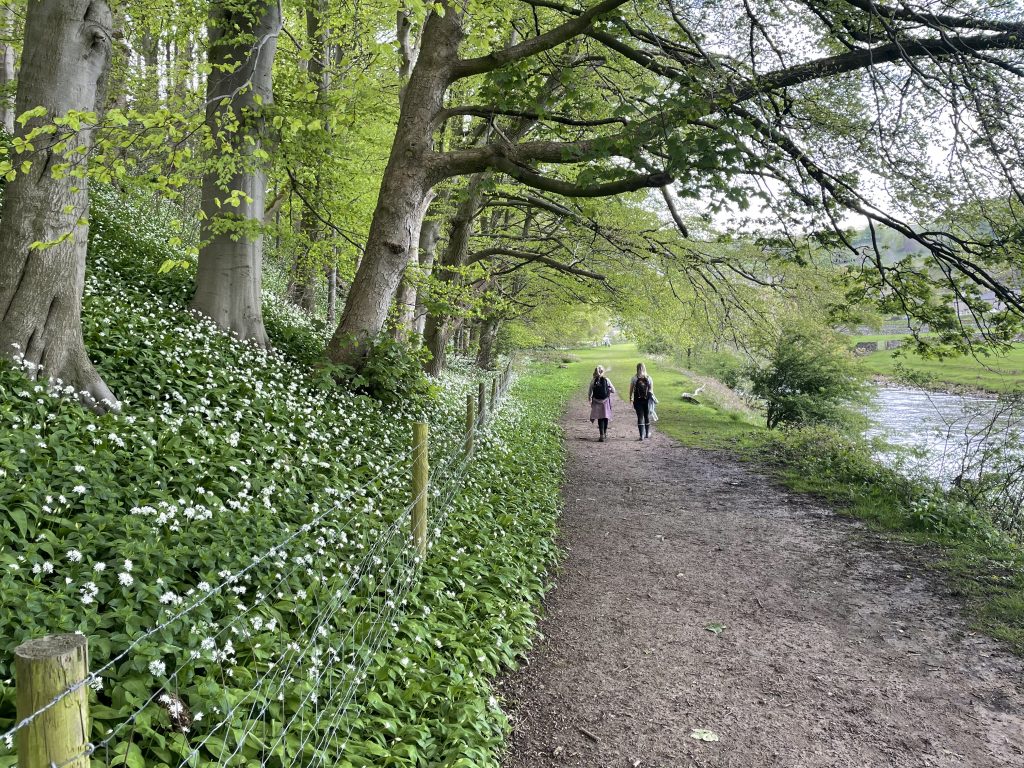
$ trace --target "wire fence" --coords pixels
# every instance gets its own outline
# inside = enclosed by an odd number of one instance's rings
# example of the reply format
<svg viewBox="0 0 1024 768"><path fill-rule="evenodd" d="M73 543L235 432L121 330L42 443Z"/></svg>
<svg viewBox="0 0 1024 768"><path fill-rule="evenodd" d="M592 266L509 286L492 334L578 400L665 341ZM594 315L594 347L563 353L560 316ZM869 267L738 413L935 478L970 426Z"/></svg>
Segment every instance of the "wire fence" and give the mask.
<svg viewBox="0 0 1024 768"><path fill-rule="evenodd" d="M58 768L101 765L140 768L146 764L137 740L140 730L151 731L154 719L171 725L162 739L161 762L174 768L237 764L261 766L324 765L336 763L344 754L358 719L361 686L395 632L422 565L421 553L437 544L474 456L475 444L504 400L512 379L510 366L492 382L489 402L482 384L467 416L468 433L464 445L455 440L434 463L430 484L413 488L408 502L344 573L317 573L303 557L287 559L288 546L337 514L340 506L373 489L389 473L408 466L416 446L398 456L366 482L345 492L336 502L262 552L253 554L246 566L228 574L155 625L145 630L94 670L28 712L19 711L14 725L0 735L0 765L12 765L11 751L17 746L20 768ZM73 696L87 694L153 638L172 630L178 637L197 631L191 619L199 608L216 599L251 572L270 566L275 574L251 602L204 636L199 651L192 651L187 662L160 676L128 715L98 739L63 748L65 753L40 755L32 748L33 733L58 727ZM258 613L272 603L296 574L305 571L312 587L302 595L307 616L277 627L278 647L250 658L246 667L227 663L233 638L246 637L257 623L264 625ZM191 712L180 689L195 686L197 679L219 704L209 713ZM429 504L430 530L420 548L412 521L418 504ZM102 695L108 702L119 695L115 687Z"/></svg>

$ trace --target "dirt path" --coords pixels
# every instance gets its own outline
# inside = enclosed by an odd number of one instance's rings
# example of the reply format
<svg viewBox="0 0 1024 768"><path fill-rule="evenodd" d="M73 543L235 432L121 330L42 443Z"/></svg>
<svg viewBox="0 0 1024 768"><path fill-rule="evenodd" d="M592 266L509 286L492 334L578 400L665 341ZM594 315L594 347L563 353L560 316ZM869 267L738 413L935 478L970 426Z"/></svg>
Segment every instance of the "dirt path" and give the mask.
<svg viewBox="0 0 1024 768"><path fill-rule="evenodd" d="M992 642L969 631L946 591L855 526L721 454L685 449L661 434L642 444L622 405L603 445L577 405L565 426L569 453L561 543L568 551L541 628L543 636L522 671L507 681L505 692L515 725L506 767L669 768L732 766L739 768L946 766L960 768L1024 766L1024 664ZM692 739L693 729L709 729L721 738L715 743ZM719 635L705 628L714 623L727 626Z"/></svg>

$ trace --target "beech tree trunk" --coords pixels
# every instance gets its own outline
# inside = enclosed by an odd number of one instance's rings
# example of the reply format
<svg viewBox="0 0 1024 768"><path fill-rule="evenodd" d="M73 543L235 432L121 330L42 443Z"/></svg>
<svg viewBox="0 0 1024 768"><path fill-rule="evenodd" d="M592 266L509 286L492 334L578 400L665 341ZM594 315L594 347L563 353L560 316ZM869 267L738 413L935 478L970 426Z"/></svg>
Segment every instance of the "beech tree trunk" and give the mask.
<svg viewBox="0 0 1024 768"><path fill-rule="evenodd" d="M209 27L211 71L207 83L207 124L219 145L232 147L203 177L201 210L204 216L193 308L211 318L221 328L262 347L270 347L263 322L261 298L263 245L262 238L266 182L263 162L254 156L263 133L262 108L272 103L271 70L282 21L276 0L255 0L249 13L237 8L238 4L212 3L210 11Z"/></svg>
<svg viewBox="0 0 1024 768"><path fill-rule="evenodd" d="M429 191L425 197L416 221L416 230L413 240L416 245L413 249L411 260L401 281L400 286L396 299L396 312L394 332L393 336L397 341L407 341L413 333L418 290L408 273L410 267L414 266L418 269L420 262L420 253L422 246L423 222L430 205L435 197L434 191Z"/></svg>
<svg viewBox="0 0 1024 768"><path fill-rule="evenodd" d="M0 87L5 89L16 80L16 54L13 40L15 25L14 7L12 3L4 3L2 11L2 33L5 40L0 46ZM9 135L14 135L15 113L15 106L12 100L5 98L0 103L0 126Z"/></svg>
<svg viewBox="0 0 1024 768"><path fill-rule="evenodd" d="M336 309L338 290L338 271L336 266L331 266L326 270L327 292L327 323L332 326L336 321Z"/></svg>
<svg viewBox="0 0 1024 768"><path fill-rule="evenodd" d="M118 407L117 401L90 361L84 345L81 322L88 230L88 191L86 178L52 178L51 164L66 160L44 149L26 157L33 164L5 187L0 215L0 355L22 360L33 375L73 388L82 401L99 410ZM15 129L20 137L44 122L72 111L102 112L112 47L112 14L104 0L32 0L27 7L24 48L15 109L18 114L38 106L45 106L48 114ZM71 144L92 147L94 131L85 130ZM87 153L75 156L84 164ZM52 244L41 248L32 246L36 243Z"/></svg>
<svg viewBox="0 0 1024 768"><path fill-rule="evenodd" d="M426 196L435 181L429 177L426 155L432 149L433 119L441 108L463 34L456 14L450 10L443 15L431 14L425 23L422 49L402 100L396 135L384 175L365 250L346 302L339 325L328 346L328 357L332 362L359 366L364 358L365 341L378 335L384 328L391 305L405 269L417 247Z"/></svg>
<svg viewBox="0 0 1024 768"><path fill-rule="evenodd" d="M461 200L451 220L446 246L434 272L435 282L451 284L459 279L458 268L466 263L475 220L481 204L485 183L491 175L491 170L472 175L466 187ZM447 345L451 337L452 322L444 308L439 307L428 314L423 340L432 356L425 365L425 371L428 375L437 376L444 370L446 363Z"/></svg>
<svg viewBox="0 0 1024 768"><path fill-rule="evenodd" d="M482 369L493 370L495 366L497 337L500 323L497 317L488 317L480 324L479 343L476 361L476 365Z"/></svg>
<svg viewBox="0 0 1024 768"><path fill-rule="evenodd" d="M316 228L309 223L312 216L304 206L299 212L299 217L296 227L300 246L294 254L286 290L286 298L305 312L311 314L315 311L316 303L316 281L314 268L310 261L310 248L302 248L301 244L308 241L311 247L316 238Z"/></svg>
<svg viewBox="0 0 1024 768"><path fill-rule="evenodd" d="M420 252L420 268L425 276L431 275L436 257L436 252L441 230L441 220L437 217L424 220L421 227L419 248ZM425 302L424 291L419 291L416 297L414 328L414 334L422 339L425 329L428 313Z"/></svg>
<svg viewBox="0 0 1024 768"><path fill-rule="evenodd" d="M407 275L402 280L395 300L397 313L395 320L394 339L401 341L407 341L411 336L414 328L417 293L416 287ZM418 258L414 257L410 266L414 265L418 266Z"/></svg>

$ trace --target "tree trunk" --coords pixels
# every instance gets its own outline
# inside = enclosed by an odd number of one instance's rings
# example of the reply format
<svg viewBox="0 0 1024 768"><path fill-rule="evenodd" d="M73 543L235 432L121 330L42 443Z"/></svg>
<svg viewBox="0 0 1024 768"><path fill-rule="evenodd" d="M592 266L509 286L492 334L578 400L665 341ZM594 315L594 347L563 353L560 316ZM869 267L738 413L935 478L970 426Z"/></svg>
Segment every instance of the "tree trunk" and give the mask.
<svg viewBox="0 0 1024 768"><path fill-rule="evenodd" d="M414 281L409 277L409 267L407 267L402 279L396 301L396 315L394 333L394 338L399 341L407 341L413 333L418 290ZM420 253L422 242L423 222L430 205L435 197L435 193L431 191L426 195L417 219L417 228L413 239L416 244L411 259L410 266L419 267Z"/></svg>
<svg viewBox="0 0 1024 768"><path fill-rule="evenodd" d="M160 41L159 36L147 30L141 37L139 41L143 85L140 90L142 95L145 100L141 106L145 109L156 109L160 103L159 56Z"/></svg>
<svg viewBox="0 0 1024 768"><path fill-rule="evenodd" d="M333 325L336 321L336 309L338 289L338 271L336 266L332 266L326 271L327 289L327 320L328 326Z"/></svg>
<svg viewBox="0 0 1024 768"><path fill-rule="evenodd" d="M261 110L272 102L271 69L282 22L277 2L259 0L259 17L218 1L211 6L209 25L211 71L207 83L207 125L220 146L230 146L232 152L221 155L217 165L204 175L202 189L202 239L192 307L211 318L218 326L262 347L270 346L263 323L261 299L263 246L261 229L263 222L266 182L263 161L255 157L263 131Z"/></svg>
<svg viewBox="0 0 1024 768"><path fill-rule="evenodd" d="M420 269L424 276L431 276L436 255L437 244L440 238L441 221L438 217L425 219L421 227L419 250ZM423 290L417 293L416 301L414 327L414 332L420 339L424 336L428 313L424 300L425 296Z"/></svg>
<svg viewBox="0 0 1024 768"><path fill-rule="evenodd" d="M408 341L413 331L415 316L417 293L417 288L407 274L402 280L395 300L397 312L393 336L397 341ZM418 259L414 258L414 264L418 265Z"/></svg>
<svg viewBox="0 0 1024 768"><path fill-rule="evenodd" d="M305 205L299 211L299 218L296 225L298 245L293 257L286 293L286 299L307 313L312 314L316 306L316 269L311 262L311 250L317 234L316 228L309 223L312 217Z"/></svg>
<svg viewBox="0 0 1024 768"><path fill-rule="evenodd" d="M495 369L497 336L500 324L498 318L488 317L481 324L478 350L476 360L476 366L486 370L491 370Z"/></svg>
<svg viewBox="0 0 1024 768"><path fill-rule="evenodd" d="M432 148L433 120L442 107L462 37L462 31L456 13L450 9L443 15L431 14L425 23L421 53L413 70L402 102L396 135L384 175L365 250L347 299L339 325L328 346L328 357L333 362L359 366L364 358L365 341L378 335L384 328L391 305L405 269L418 245L418 235L424 211L423 203L434 181L429 178L426 158Z"/></svg>
<svg viewBox="0 0 1024 768"><path fill-rule="evenodd" d="M6 185L0 219L0 349L5 356L22 358L32 374L72 387L83 401L100 410L117 407L117 401L88 358L82 333L81 316L88 231L88 180L67 175L55 180L49 171L52 163L65 160L43 149L31 156L32 167ZM48 114L16 129L19 136L70 111L102 112L111 54L112 14L103 0L32 0L27 9L23 58L15 106L18 115L36 106L45 106ZM90 149L95 132L87 129L78 135L78 146ZM32 247L36 243L55 243L47 247Z"/></svg>
<svg viewBox="0 0 1024 768"><path fill-rule="evenodd" d="M0 48L0 88L6 89L15 81L16 73L15 67L16 61L16 53L14 43L15 18L13 3L5 3L2 12L2 33L5 39ZM5 97L0 104L0 126L7 135L14 135L15 107L13 101Z"/></svg>
<svg viewBox="0 0 1024 768"><path fill-rule="evenodd" d="M461 200L451 220L446 246L434 274L435 282L451 285L459 279L458 269L465 264L468 256L474 221L479 210L486 182L491 174L491 170L472 175L466 187ZM432 357L425 365L425 371L428 375L437 376L444 370L447 345L451 335L450 320L442 308L437 308L427 316L425 340ZM442 294L451 293L446 290Z"/></svg>

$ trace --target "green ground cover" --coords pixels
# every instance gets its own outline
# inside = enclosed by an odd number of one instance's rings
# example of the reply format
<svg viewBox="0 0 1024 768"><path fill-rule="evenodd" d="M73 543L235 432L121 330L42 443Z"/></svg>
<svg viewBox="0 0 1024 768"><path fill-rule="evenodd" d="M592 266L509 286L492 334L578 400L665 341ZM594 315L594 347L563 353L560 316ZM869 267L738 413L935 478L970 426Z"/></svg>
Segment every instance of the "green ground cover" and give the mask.
<svg viewBox="0 0 1024 768"><path fill-rule="evenodd" d="M660 419L656 427L691 448L726 450L741 459L755 462L793 490L821 496L848 513L910 545L919 545L918 560L945 573L963 598L975 627L1008 642L1018 653L1024 653L1024 550L990 521L949 497L944 491L923 480L913 481L873 460L873 445L856 436L846 436L829 429L766 430L762 422L709 402L697 407L679 400L680 392L694 390L694 381L675 367L639 353L633 344L571 351L564 358L582 390L596 364L610 368L609 376L624 398L636 363L643 359L654 379ZM616 414L631 436L635 422L625 403Z"/></svg>
<svg viewBox="0 0 1024 768"><path fill-rule="evenodd" d="M498 415L480 434L473 462L461 465L465 393L476 390L476 372L460 364L438 381L433 399L388 406L324 382L307 364L323 346L323 330L281 302L267 297L268 327L279 352L269 353L238 343L187 311L188 271L159 274L169 239L153 212L100 191L94 200L84 318L86 342L102 374L124 402L121 414L96 415L1 366L0 382L0 545L0 735L16 721L11 651L26 638L80 630L90 639L92 732L97 766L129 766L328 764L344 768L438 765L466 768L497 766L507 727L489 680L529 647L554 548L563 449L556 423L571 382L567 377L523 375ZM407 536L411 422L420 418L431 425L431 553L425 564L417 564ZM9 745L0 739L0 768L15 764Z"/></svg>

